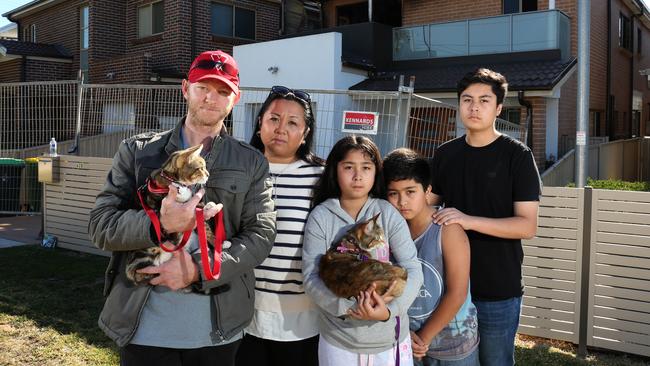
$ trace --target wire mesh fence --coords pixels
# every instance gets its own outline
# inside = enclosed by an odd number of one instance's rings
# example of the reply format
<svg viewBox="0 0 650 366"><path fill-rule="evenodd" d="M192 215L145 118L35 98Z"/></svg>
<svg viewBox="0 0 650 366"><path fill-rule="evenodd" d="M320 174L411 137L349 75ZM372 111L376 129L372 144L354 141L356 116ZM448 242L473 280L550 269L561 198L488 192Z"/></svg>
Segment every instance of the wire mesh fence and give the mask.
<svg viewBox="0 0 650 366"><path fill-rule="evenodd" d="M112 158L123 139L145 131L160 131L173 128L186 113L186 105L180 86L113 84L82 84L76 81L0 84L0 158L23 159L22 168L0 162L0 187L10 187L18 193L2 194L0 201L0 212L38 212L41 207L28 201L42 188L35 181L37 171L25 159L39 157L48 152L50 138L54 137L58 142L58 154L76 154L82 156ZM462 124L457 123L456 107L414 94L411 89L390 92L333 90L309 90L317 123L313 149L318 156L326 157L333 145L347 133L342 130L345 111L374 112L377 116L377 134L367 135L376 142L383 156L396 147L410 147L426 157L432 157L435 150L440 144L464 133ZM229 132L237 139L249 141L254 129L258 112L269 92L269 88L242 88L242 97L225 122ZM526 130L522 126L499 120L496 126L501 131L525 142Z"/></svg>

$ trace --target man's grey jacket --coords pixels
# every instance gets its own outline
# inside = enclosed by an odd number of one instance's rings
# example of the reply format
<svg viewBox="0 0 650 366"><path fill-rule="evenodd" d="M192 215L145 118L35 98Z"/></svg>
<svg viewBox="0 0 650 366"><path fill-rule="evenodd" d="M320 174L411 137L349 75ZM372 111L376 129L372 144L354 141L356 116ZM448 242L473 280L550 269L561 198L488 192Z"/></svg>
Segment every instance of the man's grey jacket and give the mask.
<svg viewBox="0 0 650 366"><path fill-rule="evenodd" d="M214 138L207 164L210 175L206 187L205 202L223 203L226 237L233 245L226 251L233 257L222 263L220 279L211 281L204 280L199 252L192 256L201 271L201 282L194 287L198 291L212 297L215 310L215 336L219 339L228 339L242 330L251 321L254 303L254 277L253 268L262 262L269 254L276 235L275 214L271 194L272 185L269 176L268 162L261 153L247 144L238 141L225 133L225 128L220 135ZM151 290L151 286L135 286L126 279L125 273L126 255L128 251L157 245L152 235L151 222L138 203L136 191L145 181L152 171L160 167L171 153L181 149L180 134L183 119L173 130L160 133L147 133L124 140L115 156L103 190L98 195L89 219L89 233L92 241L98 248L112 252L105 278L104 293L106 300L98 322L101 329L121 347L127 345L135 333L143 307ZM210 321L210 314L206 314L206 321Z"/></svg>

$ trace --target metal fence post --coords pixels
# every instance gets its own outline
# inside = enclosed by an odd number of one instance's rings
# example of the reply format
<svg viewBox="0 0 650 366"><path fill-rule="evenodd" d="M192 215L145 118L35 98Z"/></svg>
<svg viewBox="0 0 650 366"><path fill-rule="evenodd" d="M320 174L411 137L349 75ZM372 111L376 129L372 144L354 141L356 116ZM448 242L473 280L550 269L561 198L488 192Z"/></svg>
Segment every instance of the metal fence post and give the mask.
<svg viewBox="0 0 650 366"><path fill-rule="evenodd" d="M83 71L79 70L78 84L77 93L77 103L76 126L75 141L73 146L69 149L68 153L78 155L80 154L79 148L81 131L81 119L83 98L84 78Z"/></svg>
<svg viewBox="0 0 650 366"><path fill-rule="evenodd" d="M397 148L397 137L399 133L399 124L402 119L401 117L402 109L402 91L404 80L404 75L400 75L399 80L397 102L397 107L394 127L393 140L393 146L391 150Z"/></svg>
<svg viewBox="0 0 650 366"><path fill-rule="evenodd" d="M587 346L588 318L589 301L590 275L591 227L592 223L593 188L589 186L584 186L583 213L582 257L581 274L580 303L579 329L578 338L579 342L578 347L578 356L584 359L587 355L586 344Z"/></svg>
<svg viewBox="0 0 650 366"><path fill-rule="evenodd" d="M405 128L401 144L402 145L397 147L407 147L407 142L408 138L411 112L411 103L412 97L414 90L415 76L411 76L409 81L409 85L408 89L401 86L399 87L407 92L407 98L405 112L404 124Z"/></svg>

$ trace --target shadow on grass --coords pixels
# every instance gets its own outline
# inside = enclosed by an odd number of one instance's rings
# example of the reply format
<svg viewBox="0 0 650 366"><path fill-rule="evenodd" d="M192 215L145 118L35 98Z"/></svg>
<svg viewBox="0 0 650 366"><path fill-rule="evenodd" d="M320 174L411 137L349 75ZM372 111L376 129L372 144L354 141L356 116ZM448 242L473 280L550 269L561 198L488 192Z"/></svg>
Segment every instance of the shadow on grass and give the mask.
<svg viewBox="0 0 650 366"><path fill-rule="evenodd" d="M49 327L63 334L76 334L86 340L89 345L116 350L114 343L103 334L96 323L104 301L102 294L103 282L103 274L108 262L108 258L69 251L61 249L45 249L38 246L23 246L0 250L0 313L24 317L33 321L40 327Z"/></svg>

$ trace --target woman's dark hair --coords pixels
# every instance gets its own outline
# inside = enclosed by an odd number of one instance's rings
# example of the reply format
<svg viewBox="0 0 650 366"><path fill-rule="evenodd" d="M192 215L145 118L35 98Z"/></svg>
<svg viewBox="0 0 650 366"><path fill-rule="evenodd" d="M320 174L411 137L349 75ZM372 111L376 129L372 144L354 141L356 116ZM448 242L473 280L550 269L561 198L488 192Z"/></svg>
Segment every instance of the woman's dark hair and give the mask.
<svg viewBox="0 0 650 366"><path fill-rule="evenodd" d="M305 143L300 145L296 153L299 158L311 164L322 166L324 163L323 159L315 155L312 150L312 145L316 127L315 117L310 103L302 99L298 98L293 94L282 95L277 93L271 92L264 102L254 122L254 129L253 134L249 143L263 153L265 148L263 143L259 134L261 126L261 122L264 114L270 106L272 102L278 99L282 99L294 101L303 107L305 123L308 130L307 134L304 139Z"/></svg>
<svg viewBox="0 0 650 366"><path fill-rule="evenodd" d="M338 163L342 161L351 150L357 150L368 156L375 166L375 174L373 187L369 193L370 196L380 198L384 197L384 184L382 168L382 160L378 149L374 142L367 137L351 135L340 139L333 147L327 158L325 169L315 188L312 203L312 208L330 198L340 198L341 192L338 182L337 169Z"/></svg>

